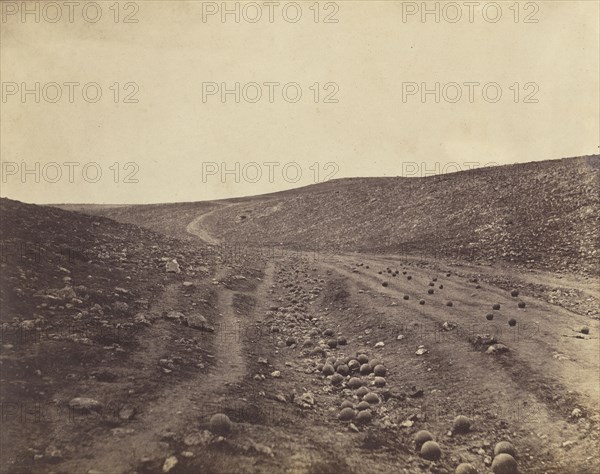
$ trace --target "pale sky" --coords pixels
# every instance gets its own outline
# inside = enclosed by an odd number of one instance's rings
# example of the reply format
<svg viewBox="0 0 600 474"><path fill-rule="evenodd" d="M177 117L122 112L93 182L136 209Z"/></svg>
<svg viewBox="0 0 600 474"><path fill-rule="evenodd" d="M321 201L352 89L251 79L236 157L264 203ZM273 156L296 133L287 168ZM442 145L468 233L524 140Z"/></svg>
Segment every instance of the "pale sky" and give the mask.
<svg viewBox="0 0 600 474"><path fill-rule="evenodd" d="M298 2L303 16L292 24L297 9L293 2L278 2L271 24L265 2L241 2L239 24L232 13L223 22L219 12L208 16L212 8L221 9L221 2L181 1L120 2L118 23L112 1L98 3L103 15L95 24L85 20L81 1L69 22L69 7L58 1L63 17L51 24L58 12L40 2L28 2L29 10L39 8L40 22L36 24L34 12L22 18L21 2L3 2L0 26L2 99L0 117L2 173L2 196L33 203L141 203L195 201L265 193L311 184L332 174L336 177L422 175L477 166L545 160L599 153L599 1L519 2L500 2L502 17L493 24L497 8L484 1L470 12L465 2L457 2L463 18L451 24L458 11L446 2L427 2L428 8L440 10L439 24L432 13L422 21L419 2L381 1L320 2L316 23L314 1ZM203 91L214 91L209 83L240 89L239 104L231 92L223 103L219 92L203 97ZM82 85L97 82L103 95L95 104L84 99ZM294 104L295 85L287 86L287 102L282 93L283 84L298 83L303 96ZM439 82L439 104L434 93L421 97L422 84L433 91ZM39 82L39 104L35 92L22 96L23 85L33 91ZM237 162L241 173L221 176L222 167L234 171ZM271 104L266 83L277 83ZM67 83L77 83L72 104ZM259 83L262 97L252 104L257 90L251 83ZM93 6L84 12L91 21L97 14ZM249 22L257 15L257 4L263 16L255 23ZM130 92L138 103L123 103ZM86 90L91 101L96 91L92 85ZM132 171L137 182L123 182ZM338 103L324 103L331 93ZM97 167L103 175L93 184ZM492 102L499 87L503 97ZM127 14L138 23L124 23ZM114 82L120 85L116 104ZM59 89L63 97L52 103ZM238 2L226 2L232 11ZM37 162L40 183L35 183ZM23 167L34 171L22 176ZM338 23L324 23L326 16Z"/></svg>

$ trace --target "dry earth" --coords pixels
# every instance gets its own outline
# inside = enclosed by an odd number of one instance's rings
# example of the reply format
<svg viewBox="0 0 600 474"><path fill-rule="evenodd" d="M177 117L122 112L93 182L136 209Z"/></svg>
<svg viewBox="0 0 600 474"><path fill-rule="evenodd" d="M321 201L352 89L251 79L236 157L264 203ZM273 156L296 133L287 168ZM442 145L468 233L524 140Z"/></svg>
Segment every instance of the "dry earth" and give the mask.
<svg viewBox="0 0 600 474"><path fill-rule="evenodd" d="M514 446L520 473L599 473L600 363L598 276L587 270L587 252L559 269L529 268L506 261L479 262L450 255L429 256L377 251L298 252L291 247L261 247L251 239L243 246L234 246L219 219L235 208L264 203L256 198L243 202L193 204L143 209L148 229L97 215L116 211L80 208L95 216L1 199L2 245L0 391L2 405L1 472L11 473L397 473L452 473L461 462L468 462L480 473L490 472L495 443L509 440ZM413 437L420 430L429 430L442 450L439 461L429 461L420 456ZM219 434L208 421L216 413L225 413L233 423L229 432ZM467 416L471 428L461 433L452 428L457 415ZM348 404L360 418L339 420L342 403ZM119 220L131 221L134 212L122 206ZM353 367L357 358L368 362L360 371Z"/></svg>

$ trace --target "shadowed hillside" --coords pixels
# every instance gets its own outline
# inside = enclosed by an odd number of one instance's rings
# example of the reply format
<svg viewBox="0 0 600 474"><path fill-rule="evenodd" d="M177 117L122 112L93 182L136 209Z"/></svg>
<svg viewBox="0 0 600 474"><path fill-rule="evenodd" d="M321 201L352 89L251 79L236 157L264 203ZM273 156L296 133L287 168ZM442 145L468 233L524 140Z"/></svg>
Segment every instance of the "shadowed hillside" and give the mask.
<svg viewBox="0 0 600 474"><path fill-rule="evenodd" d="M208 202L195 202L193 203L157 204L145 205L99 205L75 204L71 205L67 204L56 206L66 210L77 211L110 218L119 222L133 224L183 240L197 239L186 231L186 225L199 215L218 207L218 203Z"/></svg>

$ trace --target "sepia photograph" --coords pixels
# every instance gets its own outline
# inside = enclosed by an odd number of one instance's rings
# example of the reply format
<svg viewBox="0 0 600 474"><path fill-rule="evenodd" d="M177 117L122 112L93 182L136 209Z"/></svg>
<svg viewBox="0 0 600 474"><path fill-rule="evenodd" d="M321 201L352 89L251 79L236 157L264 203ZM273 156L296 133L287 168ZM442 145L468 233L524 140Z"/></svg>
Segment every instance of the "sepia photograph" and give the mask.
<svg viewBox="0 0 600 474"><path fill-rule="evenodd" d="M0 474L600 474L600 0L416 0L215 0L0 0Z"/></svg>

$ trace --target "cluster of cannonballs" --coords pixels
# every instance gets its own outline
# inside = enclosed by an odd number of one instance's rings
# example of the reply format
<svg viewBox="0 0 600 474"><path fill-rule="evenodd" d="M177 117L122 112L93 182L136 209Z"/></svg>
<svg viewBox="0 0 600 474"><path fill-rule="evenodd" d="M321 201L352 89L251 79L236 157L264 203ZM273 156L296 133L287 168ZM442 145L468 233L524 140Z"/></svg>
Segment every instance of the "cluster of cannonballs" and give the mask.
<svg viewBox="0 0 600 474"><path fill-rule="evenodd" d="M342 346L347 344L347 340L344 336L335 337L335 332L331 329L326 329L323 333L324 337L328 338L326 343L330 349L334 349L338 347L338 346Z"/></svg>
<svg viewBox="0 0 600 474"><path fill-rule="evenodd" d="M496 444L494 450L494 458L492 462L492 470L494 474L517 474L518 470L516 459L516 451L513 445L507 441L501 441ZM431 461L437 461L441 458L442 452L432 433L426 430L420 430L414 435L415 448L422 458ZM469 432L471 425L470 420L462 414L455 418L453 425L453 434L464 433ZM469 463L462 463L456 467L455 474L477 474L477 471L473 465Z"/></svg>
<svg viewBox="0 0 600 474"><path fill-rule="evenodd" d="M516 460L516 451L512 443L505 441L501 441L495 445L494 452L494 458L492 464L492 471L496 474L515 474L518 472L518 468Z"/></svg>
<svg viewBox="0 0 600 474"><path fill-rule="evenodd" d="M516 318L511 318L508 322L509 326L513 327L516 326L517 322ZM511 290L511 295L514 299L519 296L519 290ZM497 311L501 310L501 305L497 303L492 306L492 310ZM494 319L494 313L488 313L486 316L486 320L490 321ZM518 304L518 308L523 309L526 307L526 303L521 300Z"/></svg>
<svg viewBox="0 0 600 474"><path fill-rule="evenodd" d="M324 364L320 364L316 367L325 377L329 377L330 382L337 386L346 381L346 387L352 390L360 402L356 404L346 399L341 405L338 419L343 422L355 422L363 424L369 423L373 417L372 408L381 402L379 395L367 388L366 381L363 377L373 374L372 385L379 388L386 386L386 376L387 370L381 361L375 358L371 359L364 353L360 353L355 357L345 357L336 359L332 357L328 358Z"/></svg>
<svg viewBox="0 0 600 474"><path fill-rule="evenodd" d="M438 279L435 276L428 285L430 287L427 291L428 295L432 295L436 292L434 288ZM399 274L399 270L391 270L388 266L385 271L395 277ZM512 327L516 326L517 322L515 318L511 318L508 323ZM511 290L511 296L515 298L519 296L519 290ZM494 319L494 313L488 313L485 318L489 321ZM526 303L521 300L518 304L518 308L523 309L526 307ZM495 311L500 310L500 304L496 303L491 308ZM382 287L388 287L389 283L386 281L382 282ZM453 302L451 301L446 302L446 306L451 307L453 306ZM410 299L409 295L404 295L402 299L407 300ZM421 299L418 304L425 305L425 300ZM440 284L438 289L443 289L445 285ZM407 279L411 281L412 276L408 274ZM445 276L450 277L452 273L447 273ZM379 271L378 274L383 274L383 271ZM406 271L401 272L406 275Z"/></svg>

